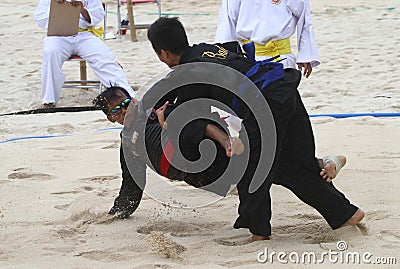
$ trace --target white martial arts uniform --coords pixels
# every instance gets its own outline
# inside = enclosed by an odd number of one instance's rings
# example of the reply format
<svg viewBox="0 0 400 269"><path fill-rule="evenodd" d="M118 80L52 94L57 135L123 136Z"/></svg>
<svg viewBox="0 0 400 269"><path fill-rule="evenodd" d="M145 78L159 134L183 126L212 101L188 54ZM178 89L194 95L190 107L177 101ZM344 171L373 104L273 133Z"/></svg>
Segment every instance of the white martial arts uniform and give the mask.
<svg viewBox="0 0 400 269"><path fill-rule="evenodd" d="M129 84L123 71L112 52L102 40L90 32L85 31L73 36L46 36L44 39L44 44L42 68L42 103L56 103L59 99L61 94L61 90L65 80L65 75L61 69L64 62L72 55L77 55L86 60L103 85L107 87L114 86L119 86L125 89L134 97L135 93ZM96 25L104 18L105 12L100 0L81 1L85 4L91 19L90 23L86 21L82 15L80 15L79 23L79 27L83 29ZM44 29L47 29L50 6L50 0L40 0L35 12L35 21L38 26Z"/></svg>
<svg viewBox="0 0 400 269"><path fill-rule="evenodd" d="M298 48L297 63L311 63L312 68L320 64L320 60L316 45L308 0L223 0L220 10L215 41L220 42L237 41L250 40L260 44L266 44L271 41L288 38L294 34L297 26L297 42ZM281 59L286 58L283 62L285 68L296 68L296 59L293 53L281 55ZM268 56L256 56L256 60L262 60L268 58Z"/></svg>

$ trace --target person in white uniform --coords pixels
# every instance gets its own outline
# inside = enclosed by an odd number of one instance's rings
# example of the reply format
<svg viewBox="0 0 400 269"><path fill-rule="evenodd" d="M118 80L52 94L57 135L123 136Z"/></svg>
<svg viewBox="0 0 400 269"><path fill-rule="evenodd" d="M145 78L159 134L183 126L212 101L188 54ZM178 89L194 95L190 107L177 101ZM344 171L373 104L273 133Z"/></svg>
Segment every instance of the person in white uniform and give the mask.
<svg viewBox="0 0 400 269"><path fill-rule="evenodd" d="M280 55L280 61L284 66L284 68L296 68L296 64L306 77L310 76L312 69L320 64L320 59L316 44L312 22L309 1L307 0L222 0L219 15L215 39L216 42L221 43L232 41L238 41L243 44L250 41L254 42L255 48L255 60L260 61ZM327 171L337 172L332 168L335 166L324 159L320 166L325 168L321 173L324 179L328 179L330 181L333 177L328 176ZM290 37L295 34L297 27L297 51L298 49L297 61L290 44ZM340 160L336 157L337 167L341 167L340 163L344 164L346 161L344 156L340 156ZM230 116L231 120L240 124L240 119ZM337 173L328 172L328 173L335 177ZM237 132L241 128L236 128Z"/></svg>
<svg viewBox="0 0 400 269"><path fill-rule="evenodd" d="M215 41L220 42L238 41L245 43L251 41L255 44L255 60L262 60L280 55L281 62L285 68L296 68L296 64L306 77L310 76L313 67L320 65L320 60L315 40L311 16L309 0L223 0L220 9ZM297 60L291 49L290 38L295 32L297 27L297 45L298 51Z"/></svg>
<svg viewBox="0 0 400 269"><path fill-rule="evenodd" d="M42 108L49 108L54 107L60 98L61 90L65 80L65 75L61 70L64 62L72 55L78 55L87 61L94 73L105 87L118 86L127 90L132 97L135 93L129 84L125 75L121 67L113 54L106 44L95 33L94 26L104 19L105 12L101 0L89 0L81 1L71 0L72 4L81 7L79 23L79 31L77 35L73 36L45 36L44 43L42 67ZM50 0L40 0L35 12L34 16L36 24L43 29L47 29L50 7ZM64 0L55 0L61 3L67 2Z"/></svg>

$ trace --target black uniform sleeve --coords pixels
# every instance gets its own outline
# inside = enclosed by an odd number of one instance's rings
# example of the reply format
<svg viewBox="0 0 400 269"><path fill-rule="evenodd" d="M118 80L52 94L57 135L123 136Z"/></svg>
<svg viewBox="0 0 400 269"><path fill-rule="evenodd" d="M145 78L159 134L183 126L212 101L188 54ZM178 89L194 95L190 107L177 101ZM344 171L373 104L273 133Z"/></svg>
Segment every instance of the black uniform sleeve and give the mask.
<svg viewBox="0 0 400 269"><path fill-rule="evenodd" d="M121 144L120 151L120 159L122 174L122 184L119 193L118 197L115 199L113 207L110 210L108 214L115 215L119 218L126 218L136 211L140 203L142 197L143 191L136 182L145 182L146 172L146 163L140 156L136 156L132 155L129 161L135 169L129 170L125 158L122 145Z"/></svg>
<svg viewBox="0 0 400 269"><path fill-rule="evenodd" d="M175 90L174 92L175 86L173 72L167 76L167 77L161 80L156 83L146 92L141 101L143 111L146 112L150 109L154 108L156 109L163 105L168 100L171 104L177 98L177 94Z"/></svg>

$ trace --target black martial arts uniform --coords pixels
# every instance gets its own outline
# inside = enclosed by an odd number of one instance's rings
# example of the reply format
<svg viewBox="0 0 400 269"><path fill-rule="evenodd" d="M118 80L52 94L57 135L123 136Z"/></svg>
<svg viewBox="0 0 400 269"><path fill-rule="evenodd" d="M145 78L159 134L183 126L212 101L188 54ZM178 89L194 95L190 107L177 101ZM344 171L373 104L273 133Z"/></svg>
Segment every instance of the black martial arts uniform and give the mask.
<svg viewBox="0 0 400 269"><path fill-rule="evenodd" d="M271 216L271 202L269 190L272 182L288 188L299 198L319 211L333 229L340 228L358 209L348 201L343 194L334 187L332 183L328 183L320 177L320 169L315 154L315 144L310 120L297 89L301 76L300 71L293 69L284 69L284 77L271 83L265 88L261 88L262 82L256 83L268 103L274 118L277 135L277 145L275 158L272 168L263 185L255 193L249 193L248 189L260 154L260 139L257 129L250 133L250 153L251 159L245 175L237 185L240 201L239 210L239 217L234 224L234 228L248 228L254 234L267 236L271 234L270 220ZM253 65L249 60L245 59L239 54L228 52L226 57L214 57L218 54L221 55L221 45L200 44L189 48L184 52L180 60L181 64L192 62L212 62L228 66L246 74ZM251 132L254 128L253 118L244 118L243 124L248 126ZM263 69L268 72L268 67L260 67L259 73ZM257 78L251 78L254 82Z"/></svg>
<svg viewBox="0 0 400 269"><path fill-rule="evenodd" d="M201 172L193 173L178 169L172 165L168 160L174 160L174 154L176 147L168 137L162 137L162 129L157 120L152 120L148 119L146 124L144 133L139 139L145 139L144 143L137 141L135 149L133 150L135 154L131 154L132 149L129 142L132 135L131 130L125 128L121 134L128 142L124 142L124 146L120 147L120 160L123 179L119 195L114 201L114 205L109 212L109 214L116 214L121 218L126 218L136 210L140 203L146 181L146 164L159 174L172 180L186 181L189 185L211 191L221 196L226 195L231 185L229 182L223 186L219 185L213 189L207 189L207 186L219 179L232 159L226 156L226 150L217 142L213 140L216 150L216 155L209 157L213 157L213 161L209 167ZM224 121L220 119L217 113L213 113L214 120L196 120L190 123L183 131L179 139L180 146L183 150L182 154L186 159L194 161L200 157L199 144L205 139L209 139L204 136L204 129L206 125L210 123L216 125L222 130L227 133ZM165 115L167 120L171 109L167 109Z"/></svg>
<svg viewBox="0 0 400 269"><path fill-rule="evenodd" d="M254 192L249 192L249 186L251 182L261 154L262 143L259 128L252 111L255 107L249 108L239 100L239 109L234 110L243 120L244 129L248 132L250 147L250 157L245 174L237 185L240 201L238 212L239 216L234 225L235 228L248 228L253 234L267 236L271 234L271 203L269 190L272 183L284 186L291 190L301 200L318 210L334 230L344 224L355 212L358 208L351 204L332 184L325 181L319 175L320 169L315 154L315 147L313 134L310 121L297 89L302 74L296 69L282 69L282 77L264 86L264 80L257 80L272 69L269 65L260 65L256 71L250 76L251 71L255 64L240 53L235 53L236 48L233 42L228 44L201 44L190 47L182 53L180 64L199 62L210 62L230 67L248 76L258 86L269 106L274 118L277 137L277 143L275 155L271 171L266 175L262 185ZM234 94L216 86L202 84L182 86L165 99L177 98L181 104L197 98L206 98L213 99L232 107L236 98ZM210 110L207 106L202 110L198 109L187 113L186 117L199 118ZM153 86L146 94L150 95L155 92L157 96L165 87L165 81ZM154 106L154 100L150 103L143 102L143 109L146 110ZM166 100L161 100L161 105Z"/></svg>

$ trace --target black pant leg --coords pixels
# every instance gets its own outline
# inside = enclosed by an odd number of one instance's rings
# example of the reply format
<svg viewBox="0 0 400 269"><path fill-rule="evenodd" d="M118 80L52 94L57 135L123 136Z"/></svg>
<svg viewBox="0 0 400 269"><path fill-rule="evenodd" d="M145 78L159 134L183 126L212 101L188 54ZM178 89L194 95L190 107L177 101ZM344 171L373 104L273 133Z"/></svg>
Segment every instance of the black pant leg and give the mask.
<svg viewBox="0 0 400 269"><path fill-rule="evenodd" d="M271 227L270 223L271 213L271 201L269 191L271 184L266 179L261 187L252 193L249 193L249 187L259 160L260 152L259 143L255 144L250 141L250 159L244 175L237 185L240 203L239 202L238 212L239 216L234 224L234 228L248 228L252 234L266 236L271 235Z"/></svg>
<svg viewBox="0 0 400 269"><path fill-rule="evenodd" d="M202 156L206 159L213 159L212 164L204 170L200 172L194 173L186 173L185 176L184 181L190 185L199 188L209 191L221 196L225 196L229 192L231 185L236 184L238 180L232 177L227 176L225 173L230 162L235 160L226 156L226 150L216 141L212 140L216 149L216 156L209 152L203 153L210 156ZM198 149L198 144L195 148Z"/></svg>
<svg viewBox="0 0 400 269"><path fill-rule="evenodd" d="M336 229L343 225L356 211L358 208L350 203L350 201L338 190L334 187L332 183L328 183L318 175L318 171L312 173L308 172L301 174L293 173L291 180L286 180L280 183L279 184L291 190L300 200L316 209L326 220L332 229Z"/></svg>
<svg viewBox="0 0 400 269"><path fill-rule="evenodd" d="M296 108L295 113L288 127L283 147L277 176L274 182L288 188L301 200L316 209L327 221L333 229L339 228L343 224L355 213L357 207L351 204L341 192L336 189L333 185L323 180L319 174L320 170L315 154L315 146L313 133L311 123L307 112L298 93L296 95Z"/></svg>
<svg viewBox="0 0 400 269"><path fill-rule="evenodd" d="M237 186L240 202L238 211L239 217L235 223L234 228L248 228L254 234L267 236L271 235L271 228L270 221L272 214L271 208L270 187L276 176L279 166L281 156L288 126L295 110L295 97L293 94L287 101L283 103L267 99L271 111L275 122L275 127L277 138L277 142L275 156L273 164L269 173L266 177L264 184L254 193L249 193L248 189L254 174L257 165L263 165L258 162L260 156L261 140L260 133L254 132L250 137L250 161L244 177L241 180Z"/></svg>

